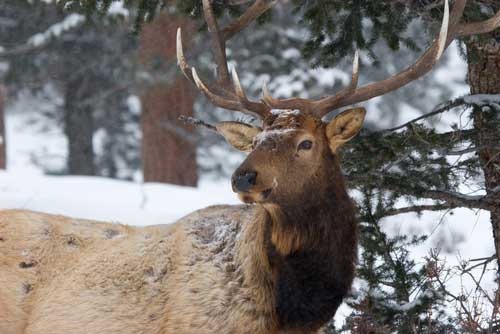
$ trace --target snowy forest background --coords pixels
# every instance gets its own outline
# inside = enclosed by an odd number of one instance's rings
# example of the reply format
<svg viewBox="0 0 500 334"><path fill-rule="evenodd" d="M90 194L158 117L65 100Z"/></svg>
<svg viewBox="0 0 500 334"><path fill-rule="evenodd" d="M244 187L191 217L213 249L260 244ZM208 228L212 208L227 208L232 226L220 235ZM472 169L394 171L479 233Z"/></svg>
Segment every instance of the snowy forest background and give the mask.
<svg viewBox="0 0 500 334"><path fill-rule="evenodd" d="M187 126L178 120L179 115L194 116L208 122L245 117L215 108L182 77L175 60L175 33L178 26L189 32L188 59L205 73L213 71L210 45L199 12L200 1L166 1L163 10L158 9L160 1L91 1L3 0L0 9L0 168L0 207L28 209L136 225L168 223L188 213L211 204L237 203L228 178L243 157L215 134ZM489 213L500 206L500 126L500 70L485 73L497 84L492 91L474 91L467 76L473 62L471 42L496 46L496 62L500 63L500 31L481 39L454 41L436 67L423 78L389 94L362 104L368 110L365 130L344 150L343 167L353 196L358 203L361 228L361 245L358 275L351 295L325 333L494 333L500 331L500 293L497 276L499 254L495 249L495 219ZM414 62L436 35L444 1L383 1L389 8L374 8L368 16L367 1L329 1L330 19L318 13L325 1L282 1L258 24L253 24L228 44L230 63L235 65L248 94L257 99L265 82L275 97L318 97L338 90L349 82L354 44L361 50L360 86L385 78ZM476 20L494 16L500 9L498 1L470 1L466 18ZM224 20L237 15L249 1L215 1ZM371 37L362 42L359 37L347 35L355 8L364 16L359 28ZM488 132L478 130L476 118L480 112L488 116ZM483 149L494 150L493 159L485 164L478 153ZM493 167L491 182L485 179L485 167Z"/></svg>

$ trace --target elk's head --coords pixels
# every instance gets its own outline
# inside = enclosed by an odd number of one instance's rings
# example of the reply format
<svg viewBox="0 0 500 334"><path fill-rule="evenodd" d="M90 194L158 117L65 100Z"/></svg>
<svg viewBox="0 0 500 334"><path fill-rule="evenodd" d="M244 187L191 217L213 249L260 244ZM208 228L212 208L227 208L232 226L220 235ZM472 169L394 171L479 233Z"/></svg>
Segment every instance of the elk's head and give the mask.
<svg viewBox="0 0 500 334"><path fill-rule="evenodd" d="M358 52L354 57L351 83L345 88L334 95L315 100L299 98L279 99L272 98L264 85L262 101L256 102L248 99L240 83L235 70L230 73L227 64L225 43L273 5L275 1L265 0L256 0L239 19L223 29L219 29L211 5L211 0L203 0L204 15L212 38L213 49L217 65L217 80L207 85L201 80L195 69L189 66L184 56L180 28L177 35L177 53L178 63L184 75L202 91L212 103L225 109L244 112L260 118L263 122L262 128L239 122L221 122L215 126L205 125L218 132L235 148L249 153L248 157L234 173L232 179L233 189L244 202L270 202L281 203L298 199L307 191L315 191L314 187L321 183L337 162L336 155L338 148L357 134L363 123L365 112L364 108L356 108L345 111L326 124L322 120L323 116L334 110L379 96L396 89L427 73L438 60L449 43L448 28L449 16L448 1L446 0L443 20L439 36L425 53L411 66L387 79L358 88ZM461 15L462 6L457 6L456 15Z"/></svg>
<svg viewBox="0 0 500 334"><path fill-rule="evenodd" d="M280 205L288 202L296 203L305 192L314 191L315 187L322 185L335 166L337 162L334 156L341 145L355 136L362 125L365 113L363 107L346 111L327 123L314 116L298 110L276 110L267 120L263 129L238 122L223 122L218 124L217 128L230 144L241 151L250 152L245 160L232 176L232 187L243 202L275 202Z"/></svg>

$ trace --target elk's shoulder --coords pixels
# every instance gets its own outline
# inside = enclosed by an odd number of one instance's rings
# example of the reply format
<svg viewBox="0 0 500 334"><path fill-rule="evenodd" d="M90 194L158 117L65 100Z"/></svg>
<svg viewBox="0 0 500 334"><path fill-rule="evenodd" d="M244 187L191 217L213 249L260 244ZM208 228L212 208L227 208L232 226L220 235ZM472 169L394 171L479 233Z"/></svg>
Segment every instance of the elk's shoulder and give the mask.
<svg viewBox="0 0 500 334"><path fill-rule="evenodd" d="M236 239L243 225L248 222L252 221L256 210L255 206L247 205L215 205L194 212L184 217L178 222L184 225L188 233L201 245L206 245L223 242Z"/></svg>

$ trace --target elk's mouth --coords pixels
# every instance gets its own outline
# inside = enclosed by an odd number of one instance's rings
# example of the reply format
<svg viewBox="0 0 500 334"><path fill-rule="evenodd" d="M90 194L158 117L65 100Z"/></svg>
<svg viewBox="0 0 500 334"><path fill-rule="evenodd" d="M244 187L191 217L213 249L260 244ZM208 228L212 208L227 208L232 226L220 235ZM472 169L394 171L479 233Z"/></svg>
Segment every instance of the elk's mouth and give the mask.
<svg viewBox="0 0 500 334"><path fill-rule="evenodd" d="M250 192L240 192L239 191L238 196L242 202L246 203L257 203L266 201L272 192L274 188L274 187L262 191Z"/></svg>

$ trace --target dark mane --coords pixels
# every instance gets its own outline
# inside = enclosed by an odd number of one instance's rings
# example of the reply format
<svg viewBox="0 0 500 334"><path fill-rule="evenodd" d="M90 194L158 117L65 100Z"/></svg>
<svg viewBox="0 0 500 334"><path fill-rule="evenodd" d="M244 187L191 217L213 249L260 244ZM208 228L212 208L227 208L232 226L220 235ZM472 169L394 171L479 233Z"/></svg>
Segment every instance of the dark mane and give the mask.
<svg viewBox="0 0 500 334"><path fill-rule="evenodd" d="M303 203L280 208L280 212L272 212L274 233L281 236L275 236L269 251L270 260L276 275L276 311L280 328L286 330L298 329L305 330L315 330L332 318L350 288L354 275L357 252L357 228L353 203L346 192L337 161L332 161L333 169L328 179L305 190ZM289 240L294 238L293 246L278 244L283 240Z"/></svg>

